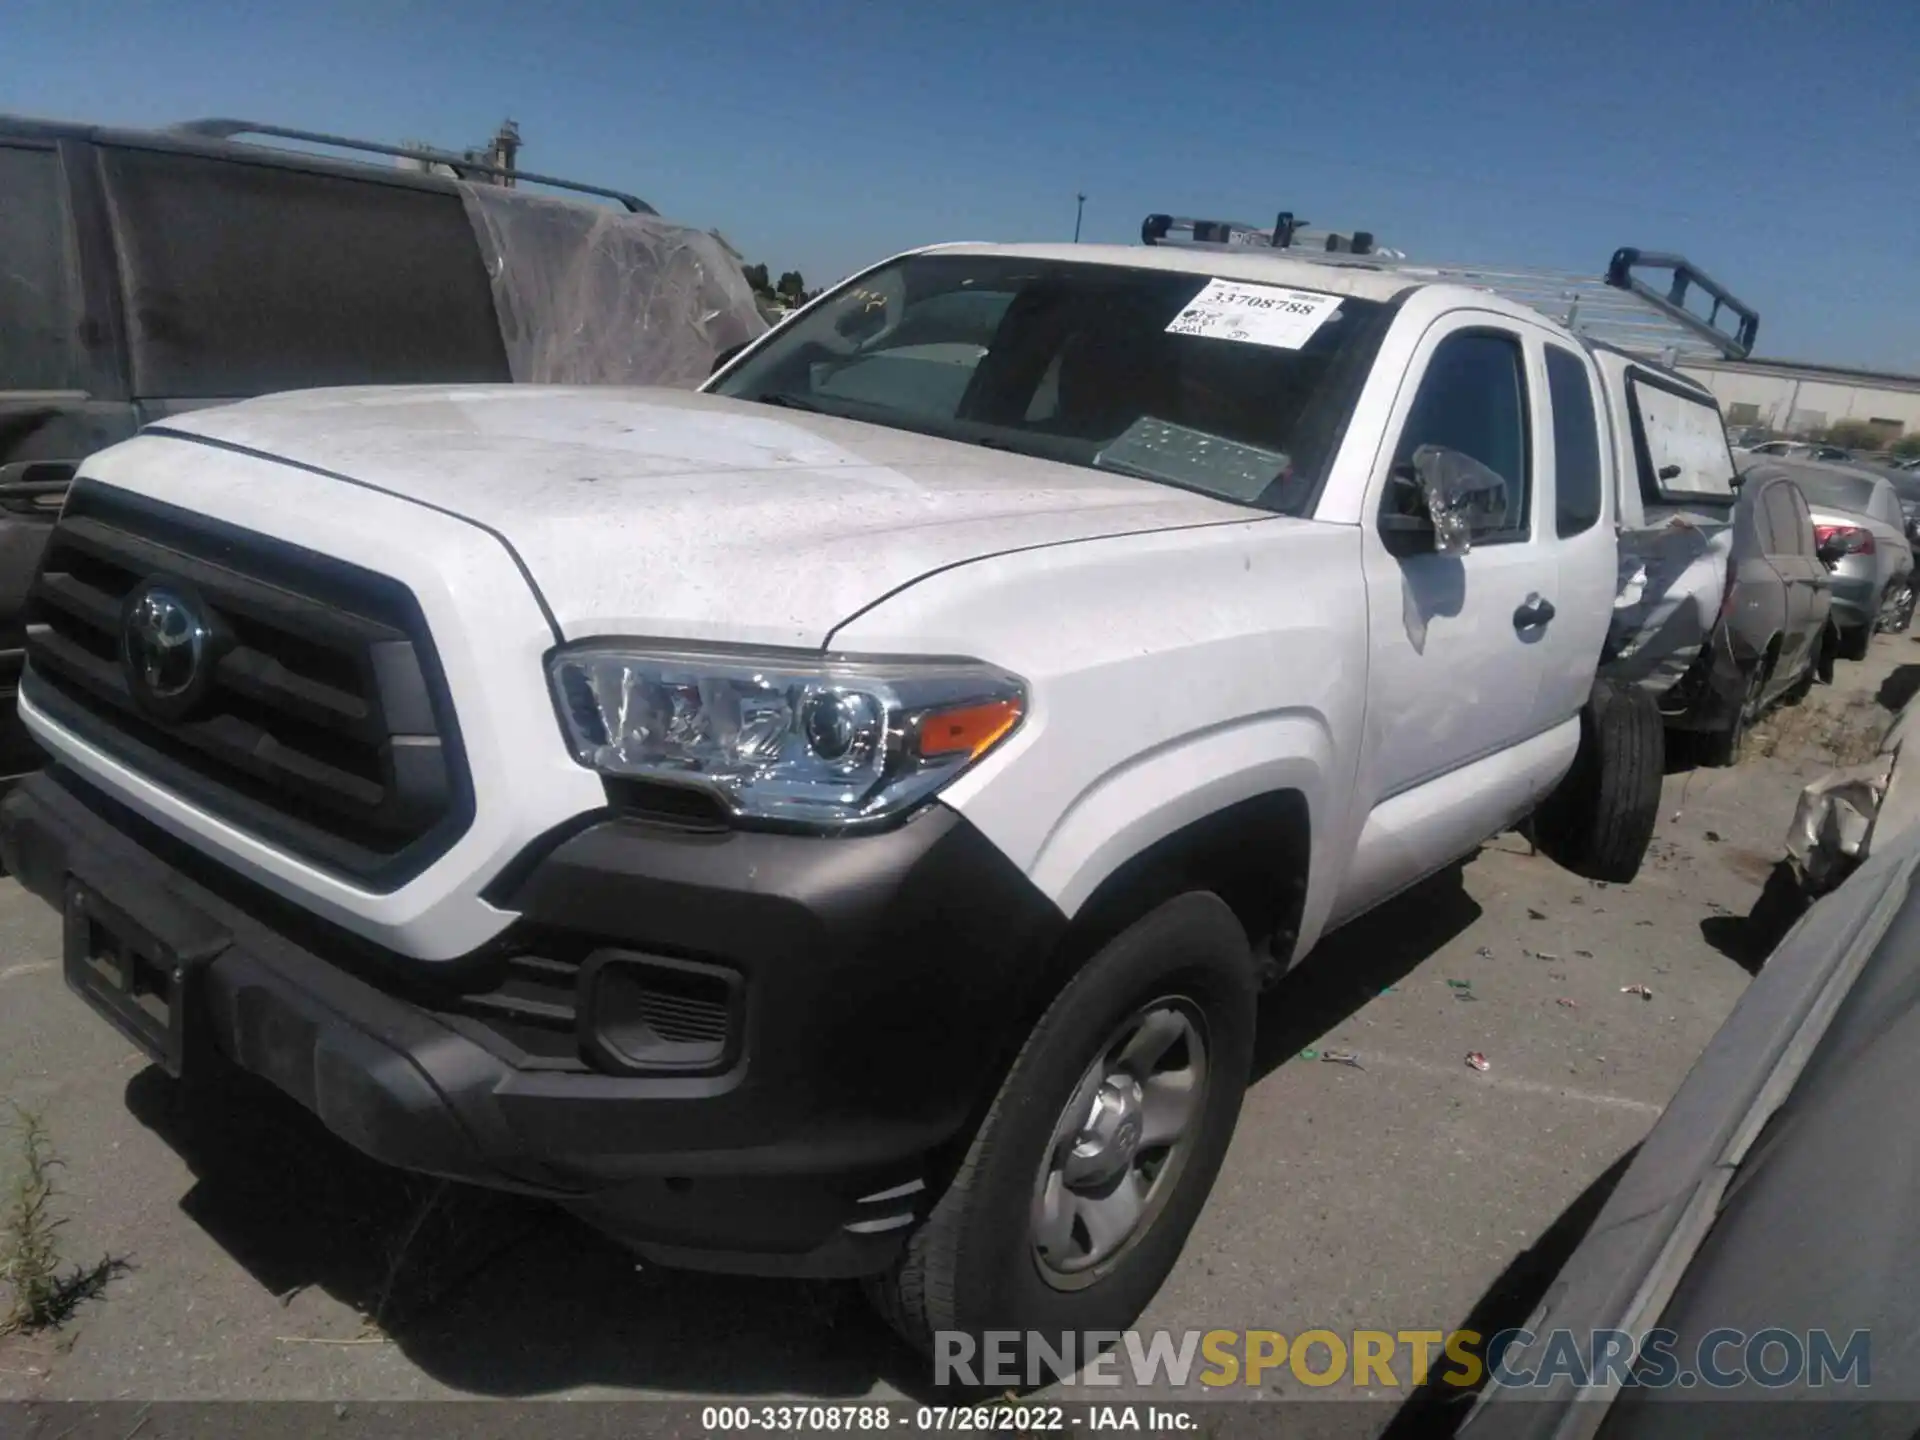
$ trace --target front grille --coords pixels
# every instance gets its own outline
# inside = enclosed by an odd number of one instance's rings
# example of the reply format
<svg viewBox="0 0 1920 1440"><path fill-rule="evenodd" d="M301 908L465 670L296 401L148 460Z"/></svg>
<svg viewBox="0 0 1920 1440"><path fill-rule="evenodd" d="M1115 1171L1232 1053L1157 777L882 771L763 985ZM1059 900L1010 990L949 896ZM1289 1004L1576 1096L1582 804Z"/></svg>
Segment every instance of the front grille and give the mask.
<svg viewBox="0 0 1920 1440"><path fill-rule="evenodd" d="M309 551L154 502L82 482L74 490L29 597L26 695L56 720L154 781L267 841L375 888L393 888L444 852L471 821L471 790L446 689L416 601L399 582ZM124 612L131 593L151 579L186 589L220 634L207 687L184 714L165 714L137 698L121 657Z"/></svg>

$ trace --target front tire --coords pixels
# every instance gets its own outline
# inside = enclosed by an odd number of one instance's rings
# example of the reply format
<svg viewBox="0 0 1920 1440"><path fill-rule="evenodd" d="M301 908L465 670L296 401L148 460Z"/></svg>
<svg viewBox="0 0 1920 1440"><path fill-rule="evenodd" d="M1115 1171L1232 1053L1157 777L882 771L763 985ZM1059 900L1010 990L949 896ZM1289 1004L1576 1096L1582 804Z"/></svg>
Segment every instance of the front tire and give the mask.
<svg viewBox="0 0 1920 1440"><path fill-rule="evenodd" d="M1036 1025L1005 1078L955 1175L893 1270L867 1283L876 1308L911 1345L931 1354L936 1332L1039 1331L1055 1345L1061 1333L1124 1329L1136 1319L1170 1272L1213 1184L1233 1132L1252 1065L1257 985L1251 944L1231 910L1216 895L1195 892L1168 901L1115 937L1074 976Z"/></svg>

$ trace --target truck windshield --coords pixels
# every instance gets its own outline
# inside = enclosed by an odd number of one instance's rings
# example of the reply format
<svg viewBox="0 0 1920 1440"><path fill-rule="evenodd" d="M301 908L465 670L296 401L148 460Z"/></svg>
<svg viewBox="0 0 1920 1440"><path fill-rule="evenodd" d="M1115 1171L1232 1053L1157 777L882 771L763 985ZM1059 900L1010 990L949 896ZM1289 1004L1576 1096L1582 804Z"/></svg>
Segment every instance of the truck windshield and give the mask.
<svg viewBox="0 0 1920 1440"><path fill-rule="evenodd" d="M1303 513L1312 500L1378 340L1380 302L1174 271L992 255L912 255L864 275L779 332L709 390L727 396L835 415L1156 481L1281 513Z"/></svg>

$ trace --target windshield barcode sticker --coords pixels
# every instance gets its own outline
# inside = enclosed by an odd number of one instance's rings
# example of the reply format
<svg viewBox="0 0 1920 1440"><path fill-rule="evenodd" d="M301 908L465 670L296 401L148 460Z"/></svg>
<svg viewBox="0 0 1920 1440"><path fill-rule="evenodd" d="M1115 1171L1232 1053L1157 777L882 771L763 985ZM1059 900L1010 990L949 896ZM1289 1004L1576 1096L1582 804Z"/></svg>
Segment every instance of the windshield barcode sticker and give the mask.
<svg viewBox="0 0 1920 1440"><path fill-rule="evenodd" d="M1167 333L1221 339L1285 349L1300 349L1338 308L1340 296L1218 279L1206 285L1166 328Z"/></svg>

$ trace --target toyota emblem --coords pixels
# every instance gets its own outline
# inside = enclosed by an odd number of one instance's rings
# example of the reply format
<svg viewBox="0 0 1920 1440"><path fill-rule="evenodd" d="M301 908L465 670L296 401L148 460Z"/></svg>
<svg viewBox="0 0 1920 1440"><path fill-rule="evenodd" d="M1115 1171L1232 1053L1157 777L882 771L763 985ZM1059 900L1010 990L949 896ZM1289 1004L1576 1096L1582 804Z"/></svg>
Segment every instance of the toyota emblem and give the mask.
<svg viewBox="0 0 1920 1440"><path fill-rule="evenodd" d="M123 613L122 658L128 684L135 698L151 709L176 713L197 699L211 671L213 630L205 612L186 589L165 581L147 581L130 594Z"/></svg>

